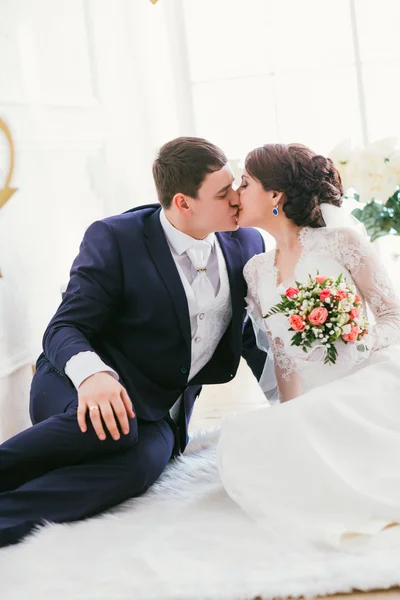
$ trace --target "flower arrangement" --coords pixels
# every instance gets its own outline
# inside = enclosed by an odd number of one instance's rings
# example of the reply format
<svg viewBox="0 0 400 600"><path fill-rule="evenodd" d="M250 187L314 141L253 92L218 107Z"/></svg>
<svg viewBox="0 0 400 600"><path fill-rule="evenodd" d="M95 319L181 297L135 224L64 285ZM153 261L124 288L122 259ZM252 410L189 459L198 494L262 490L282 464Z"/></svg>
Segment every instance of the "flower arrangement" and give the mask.
<svg viewBox="0 0 400 600"><path fill-rule="evenodd" d="M339 171L341 176L345 192L345 197L354 199L359 202L361 206L354 209L353 214L357 219L363 222L372 241L386 235L400 235L400 150L396 150L396 138L386 138L373 143L364 148L352 148L350 140L345 140L335 147L329 154Z"/></svg>
<svg viewBox="0 0 400 600"><path fill-rule="evenodd" d="M355 286L348 283L341 273L337 279L318 275L314 277L309 275L308 281L303 284L296 281L296 287L289 287L281 297L281 302L272 307L263 318L267 318L278 313L282 313L288 317L289 330L294 332L291 345L302 347L303 351L307 352L318 345L324 346L326 350L324 364L335 364L337 355L337 349L335 343L340 340L347 344L363 340L364 336L368 334L368 322L362 314L362 305L361 298L357 295Z"/></svg>

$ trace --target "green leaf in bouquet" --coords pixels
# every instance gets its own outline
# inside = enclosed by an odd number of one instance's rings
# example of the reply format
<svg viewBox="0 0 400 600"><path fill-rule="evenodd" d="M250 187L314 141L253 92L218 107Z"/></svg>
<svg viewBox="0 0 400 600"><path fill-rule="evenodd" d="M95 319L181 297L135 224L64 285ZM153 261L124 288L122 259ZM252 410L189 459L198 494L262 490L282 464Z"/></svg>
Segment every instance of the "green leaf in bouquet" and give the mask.
<svg viewBox="0 0 400 600"><path fill-rule="evenodd" d="M335 282L335 286L339 286L342 280L343 276L343 275L341 272L340 274L337 278Z"/></svg>
<svg viewBox="0 0 400 600"><path fill-rule="evenodd" d="M324 361L324 364L333 364L336 362L337 354L337 350L335 346L331 345L327 350L327 354Z"/></svg>
<svg viewBox="0 0 400 600"><path fill-rule="evenodd" d="M302 340L301 333L296 333L292 338L291 346L292 345L296 345L296 346L300 345Z"/></svg>

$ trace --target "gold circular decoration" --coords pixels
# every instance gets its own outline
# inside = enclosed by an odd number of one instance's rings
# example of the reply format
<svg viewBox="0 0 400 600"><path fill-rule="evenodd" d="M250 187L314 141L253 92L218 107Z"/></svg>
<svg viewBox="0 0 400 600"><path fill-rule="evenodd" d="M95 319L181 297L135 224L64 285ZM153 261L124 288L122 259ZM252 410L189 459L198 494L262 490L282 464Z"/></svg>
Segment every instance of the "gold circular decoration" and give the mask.
<svg viewBox="0 0 400 600"><path fill-rule="evenodd" d="M11 134L9 129L6 123L0 118L0 130L4 134L8 144L10 155L10 162L9 169L4 186L4 188L0 188L0 207L1 209L17 190L17 188L10 187L12 176L14 169L14 165L15 155L14 146Z"/></svg>

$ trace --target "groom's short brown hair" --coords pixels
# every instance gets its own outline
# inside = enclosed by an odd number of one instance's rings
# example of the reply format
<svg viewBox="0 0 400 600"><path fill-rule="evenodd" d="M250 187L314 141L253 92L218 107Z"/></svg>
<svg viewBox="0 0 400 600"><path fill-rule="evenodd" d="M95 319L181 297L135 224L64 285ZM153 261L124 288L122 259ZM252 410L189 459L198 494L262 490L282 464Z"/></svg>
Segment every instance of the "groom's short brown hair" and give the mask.
<svg viewBox="0 0 400 600"><path fill-rule="evenodd" d="M153 174L159 201L164 208L169 209L173 198L178 192L193 198L197 198L197 193L207 174L221 169L228 161L226 155L218 147L204 139L195 137L179 137L165 144L160 150L153 164Z"/></svg>

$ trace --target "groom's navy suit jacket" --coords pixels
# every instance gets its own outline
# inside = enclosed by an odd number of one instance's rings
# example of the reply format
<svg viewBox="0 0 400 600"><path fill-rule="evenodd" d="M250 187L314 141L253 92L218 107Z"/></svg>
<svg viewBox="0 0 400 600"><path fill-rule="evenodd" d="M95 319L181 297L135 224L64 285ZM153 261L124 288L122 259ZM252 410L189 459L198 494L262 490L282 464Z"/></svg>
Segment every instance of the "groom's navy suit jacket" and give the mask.
<svg viewBox="0 0 400 600"><path fill-rule="evenodd" d="M244 324L246 284L242 274L244 265L254 255L265 251L262 236L255 229L240 229L234 232L216 234L225 258L229 278L232 304L232 319L212 358L188 385L188 379L191 363L191 330L186 294L159 220L160 204L151 204L93 223L86 232L78 255L73 264L69 284L58 309L45 332L43 340L43 352L38 360L37 377L44 377L54 372L65 379L65 385L73 386L63 370L67 361L79 352L94 351L117 372L132 401L136 418L151 421L163 418L182 393L180 444L182 449L187 443L187 427L194 403L201 390L201 385L228 382L235 376L241 355L245 357L256 377L260 378L266 355L257 348L251 323Z"/></svg>

